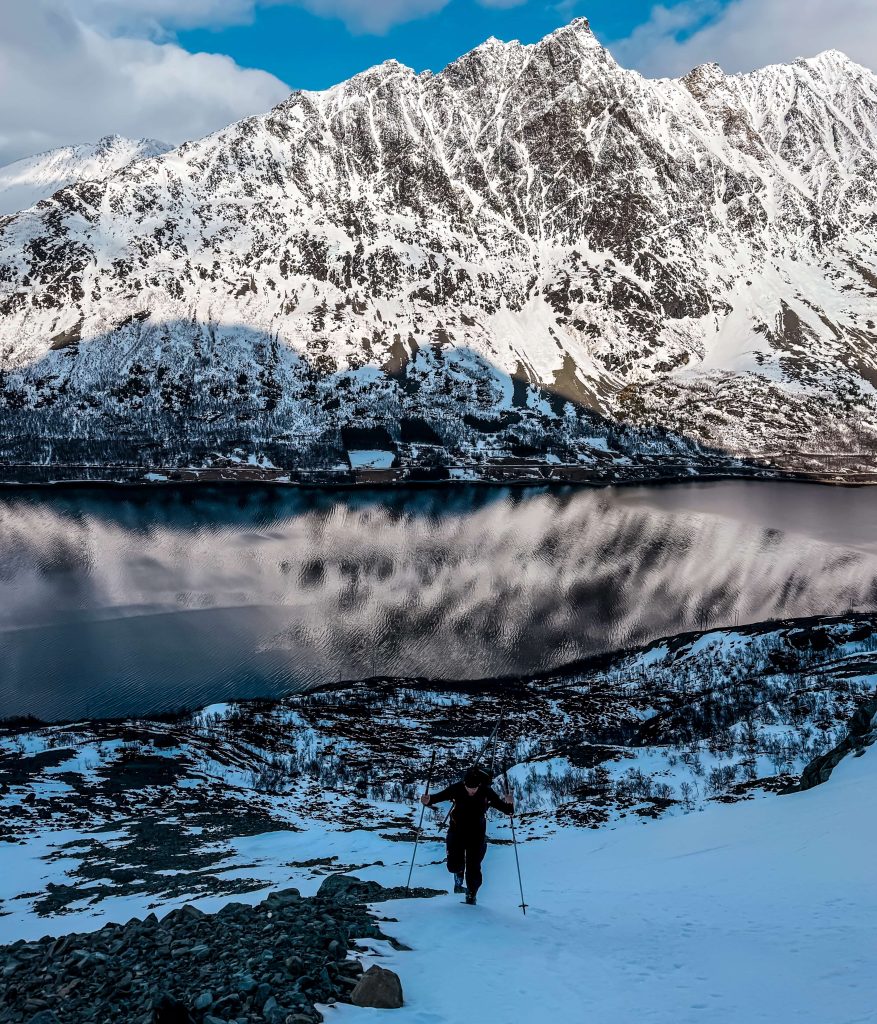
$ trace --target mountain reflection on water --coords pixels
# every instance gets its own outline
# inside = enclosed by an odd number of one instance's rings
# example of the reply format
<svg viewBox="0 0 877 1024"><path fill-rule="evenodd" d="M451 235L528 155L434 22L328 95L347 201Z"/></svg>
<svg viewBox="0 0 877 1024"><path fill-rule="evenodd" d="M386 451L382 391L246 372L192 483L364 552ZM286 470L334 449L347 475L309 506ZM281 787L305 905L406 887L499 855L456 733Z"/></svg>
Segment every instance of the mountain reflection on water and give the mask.
<svg viewBox="0 0 877 1024"><path fill-rule="evenodd" d="M728 482L628 489L523 491L472 488L325 493L266 488L12 491L0 494L0 717L29 713L46 719L131 714L260 694L273 696L301 686L380 674L465 678L536 672L583 656L700 626L877 607L877 492L783 483Z"/></svg>

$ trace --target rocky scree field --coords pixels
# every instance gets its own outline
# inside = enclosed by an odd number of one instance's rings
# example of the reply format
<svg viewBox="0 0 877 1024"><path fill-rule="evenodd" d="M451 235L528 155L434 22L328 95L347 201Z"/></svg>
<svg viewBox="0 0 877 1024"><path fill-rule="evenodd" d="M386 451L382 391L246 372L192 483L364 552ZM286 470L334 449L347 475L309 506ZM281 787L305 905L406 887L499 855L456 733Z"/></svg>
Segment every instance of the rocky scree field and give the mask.
<svg viewBox="0 0 877 1024"><path fill-rule="evenodd" d="M63 1024L113 1020L144 1024L197 1021L206 1024L230 1021L258 1021L273 1024L313 1024L324 1018L314 1004L353 1000L364 969L354 953L368 949L356 940L387 940L366 904L402 896L434 896L428 889L391 890L337 874L327 879L315 897L304 900L296 889L276 891L256 906L228 902L216 915L208 915L190 903L158 919L154 913L121 925L111 923L93 932L12 944L3 951L4 992L0 1004L0 1021Z"/></svg>

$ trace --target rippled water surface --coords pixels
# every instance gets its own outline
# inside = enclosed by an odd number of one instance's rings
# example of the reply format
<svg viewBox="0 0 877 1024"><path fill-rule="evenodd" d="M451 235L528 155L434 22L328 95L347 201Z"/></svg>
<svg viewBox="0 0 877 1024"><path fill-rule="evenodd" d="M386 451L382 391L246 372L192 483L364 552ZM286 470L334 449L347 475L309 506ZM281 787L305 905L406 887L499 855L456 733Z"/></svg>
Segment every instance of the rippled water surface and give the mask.
<svg viewBox="0 0 877 1024"><path fill-rule="evenodd" d="M46 719L131 714L259 694L278 694L310 684L379 674L469 678L538 671L592 653L700 626L877 607L877 489L847 490L797 484L729 482L630 489L526 491L478 489L322 493L277 489L8 490L0 494L0 717L30 713Z"/></svg>

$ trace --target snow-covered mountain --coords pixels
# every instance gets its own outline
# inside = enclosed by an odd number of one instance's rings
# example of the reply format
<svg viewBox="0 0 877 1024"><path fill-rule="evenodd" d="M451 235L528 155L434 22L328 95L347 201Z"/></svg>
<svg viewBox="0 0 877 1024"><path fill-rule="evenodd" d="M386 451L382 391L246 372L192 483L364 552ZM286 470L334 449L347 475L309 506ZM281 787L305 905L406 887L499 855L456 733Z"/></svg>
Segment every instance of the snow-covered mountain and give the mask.
<svg viewBox="0 0 877 1024"><path fill-rule="evenodd" d="M336 465L345 448L391 449L399 460L477 465L525 456L573 464L643 451L671 459L692 454L691 437L715 453L874 452L877 435L877 76L837 52L733 77L708 64L679 80L650 80L619 66L580 18L532 46L489 40L436 75L388 62L322 93L296 92L274 109L156 158L138 161L101 180L74 184L32 210L0 221L0 407L9 423L4 457L200 463L238 447L266 451L287 465ZM618 428L620 420L658 430Z"/></svg>
<svg viewBox="0 0 877 1024"><path fill-rule="evenodd" d="M100 139L97 143L63 147L19 160L0 168L0 215L14 213L32 206L39 201L48 198L60 189L80 181L104 179L115 171L137 160L158 156L169 151L171 147L158 141L146 139L132 140L114 134Z"/></svg>

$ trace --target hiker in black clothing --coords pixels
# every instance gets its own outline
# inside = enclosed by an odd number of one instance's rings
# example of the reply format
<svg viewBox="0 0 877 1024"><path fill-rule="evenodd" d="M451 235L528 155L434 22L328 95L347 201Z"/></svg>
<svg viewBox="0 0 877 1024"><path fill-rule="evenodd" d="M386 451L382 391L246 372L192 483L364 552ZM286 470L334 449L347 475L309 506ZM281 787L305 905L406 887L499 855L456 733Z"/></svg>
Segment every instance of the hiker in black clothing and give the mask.
<svg viewBox="0 0 877 1024"><path fill-rule="evenodd" d="M455 875L455 892L466 892L466 903L475 904L477 892L482 882L481 862L487 850L486 829L486 815L489 805L509 815L514 812L513 798L507 792L501 797L492 789L488 775L475 766L467 770L462 780L434 794L425 793L421 798L423 806L432 806L447 800L453 800L446 843L448 870ZM465 891L463 887L464 876L466 884Z"/></svg>

